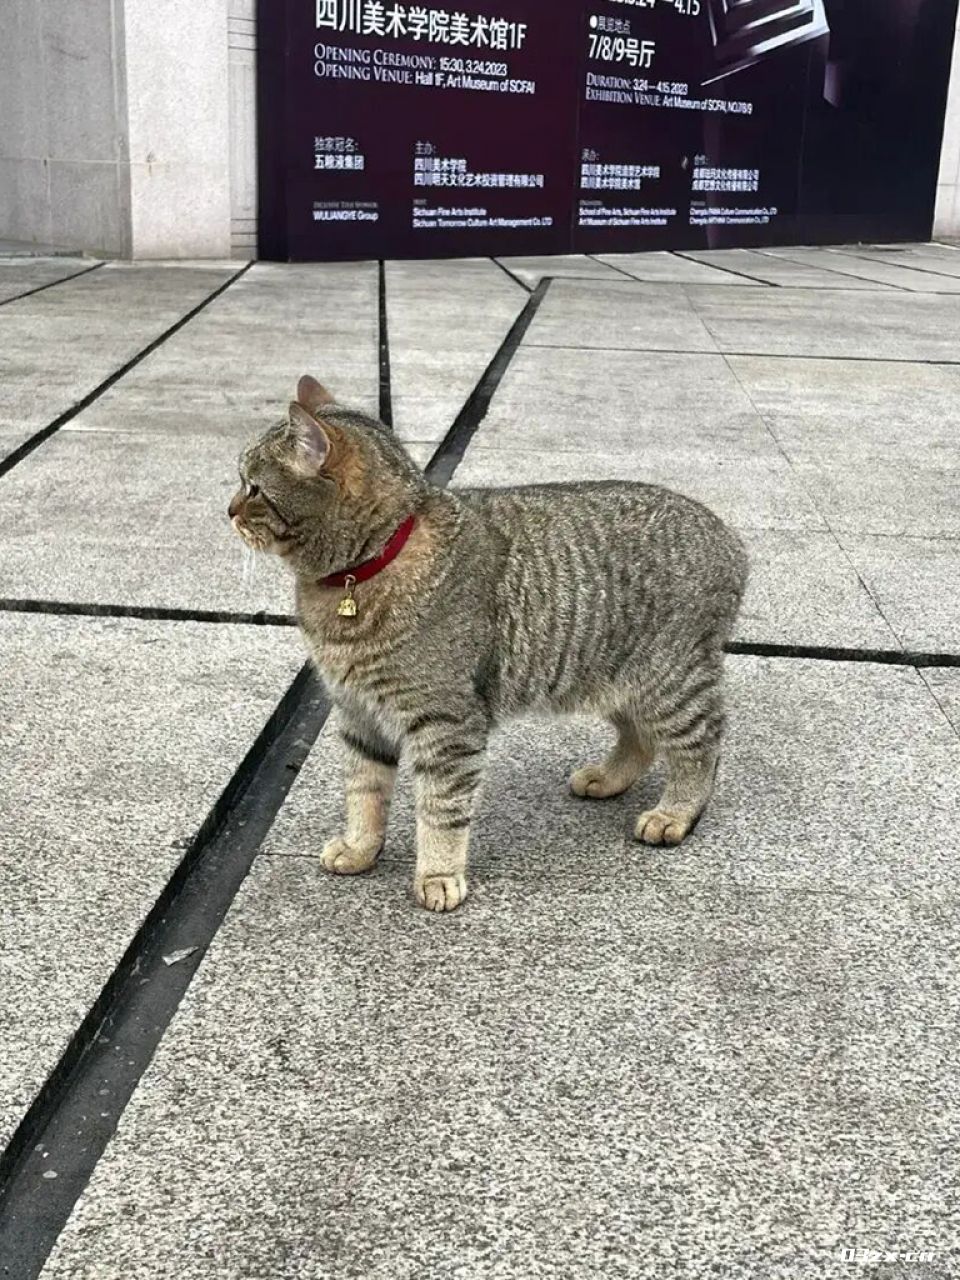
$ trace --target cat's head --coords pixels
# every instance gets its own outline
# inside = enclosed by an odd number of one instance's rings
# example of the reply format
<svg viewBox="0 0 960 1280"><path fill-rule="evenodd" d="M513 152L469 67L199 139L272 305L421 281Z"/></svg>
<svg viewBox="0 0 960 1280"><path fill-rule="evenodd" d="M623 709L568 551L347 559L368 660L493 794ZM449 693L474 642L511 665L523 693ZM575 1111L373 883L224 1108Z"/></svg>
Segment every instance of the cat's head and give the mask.
<svg viewBox="0 0 960 1280"><path fill-rule="evenodd" d="M242 453L239 464L241 487L229 503L228 513L235 530L250 547L286 558L293 569L324 575L358 562L374 552L405 517L415 511L428 487L423 476L392 434L376 420L337 405L332 395L312 377L304 376L299 382L296 401L290 404L288 415Z"/></svg>

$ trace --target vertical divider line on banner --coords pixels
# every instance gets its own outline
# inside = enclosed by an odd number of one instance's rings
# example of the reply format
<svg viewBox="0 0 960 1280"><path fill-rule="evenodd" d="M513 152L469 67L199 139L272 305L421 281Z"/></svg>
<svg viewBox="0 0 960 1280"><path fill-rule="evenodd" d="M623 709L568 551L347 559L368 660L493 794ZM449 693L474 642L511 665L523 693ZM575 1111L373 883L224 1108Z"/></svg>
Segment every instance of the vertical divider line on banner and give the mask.
<svg viewBox="0 0 960 1280"><path fill-rule="evenodd" d="M386 263L382 258L378 263L378 335L379 357L379 419L388 427L393 428L392 392L387 301Z"/></svg>
<svg viewBox="0 0 960 1280"><path fill-rule="evenodd" d="M257 28L256 101L258 232L257 256L264 260L289 261L289 238L287 196L287 167L285 163L285 128L287 113L287 95L284 84L289 54L287 8L288 0L257 0L256 11Z"/></svg>

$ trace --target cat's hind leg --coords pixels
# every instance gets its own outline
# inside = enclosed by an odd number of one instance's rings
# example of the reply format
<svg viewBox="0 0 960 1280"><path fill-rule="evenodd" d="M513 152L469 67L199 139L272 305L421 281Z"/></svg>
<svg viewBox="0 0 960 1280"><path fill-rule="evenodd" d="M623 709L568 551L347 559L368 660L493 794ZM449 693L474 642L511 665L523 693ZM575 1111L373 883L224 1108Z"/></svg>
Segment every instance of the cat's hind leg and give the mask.
<svg viewBox="0 0 960 1280"><path fill-rule="evenodd" d="M677 709L657 733L658 744L667 765L667 780L664 792L656 808L641 813L636 823L636 838L648 844L678 845L693 828L710 798L718 764L723 721L718 680L709 690L698 689L696 697Z"/></svg>
<svg viewBox="0 0 960 1280"><path fill-rule="evenodd" d="M637 719L625 709L613 713L610 718L617 731L617 741L604 762L583 766L570 776L569 783L572 793L580 797L598 799L614 797L623 793L650 767L654 757L653 748L638 726Z"/></svg>

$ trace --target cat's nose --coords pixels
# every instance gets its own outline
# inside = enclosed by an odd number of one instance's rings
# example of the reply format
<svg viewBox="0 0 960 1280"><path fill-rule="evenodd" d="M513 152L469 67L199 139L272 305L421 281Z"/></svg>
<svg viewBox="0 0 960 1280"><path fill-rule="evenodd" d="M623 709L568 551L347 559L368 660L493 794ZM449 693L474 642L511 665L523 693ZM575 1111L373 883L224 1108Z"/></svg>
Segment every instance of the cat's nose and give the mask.
<svg viewBox="0 0 960 1280"><path fill-rule="evenodd" d="M231 500L228 507L228 516L232 521L239 513L243 504L243 497L242 492L238 491Z"/></svg>

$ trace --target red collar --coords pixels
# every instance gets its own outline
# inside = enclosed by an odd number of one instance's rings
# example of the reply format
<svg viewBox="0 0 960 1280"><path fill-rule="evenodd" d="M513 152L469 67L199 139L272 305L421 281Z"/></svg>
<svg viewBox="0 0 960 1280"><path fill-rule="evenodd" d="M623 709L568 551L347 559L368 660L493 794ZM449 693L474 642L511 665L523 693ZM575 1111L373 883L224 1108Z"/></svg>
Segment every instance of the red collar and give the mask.
<svg viewBox="0 0 960 1280"><path fill-rule="evenodd" d="M346 586L349 578L355 583L363 582L373 577L395 559L406 543L416 523L416 515L409 515L393 533L380 554L346 570L331 574L320 580L324 587L341 588Z"/></svg>

